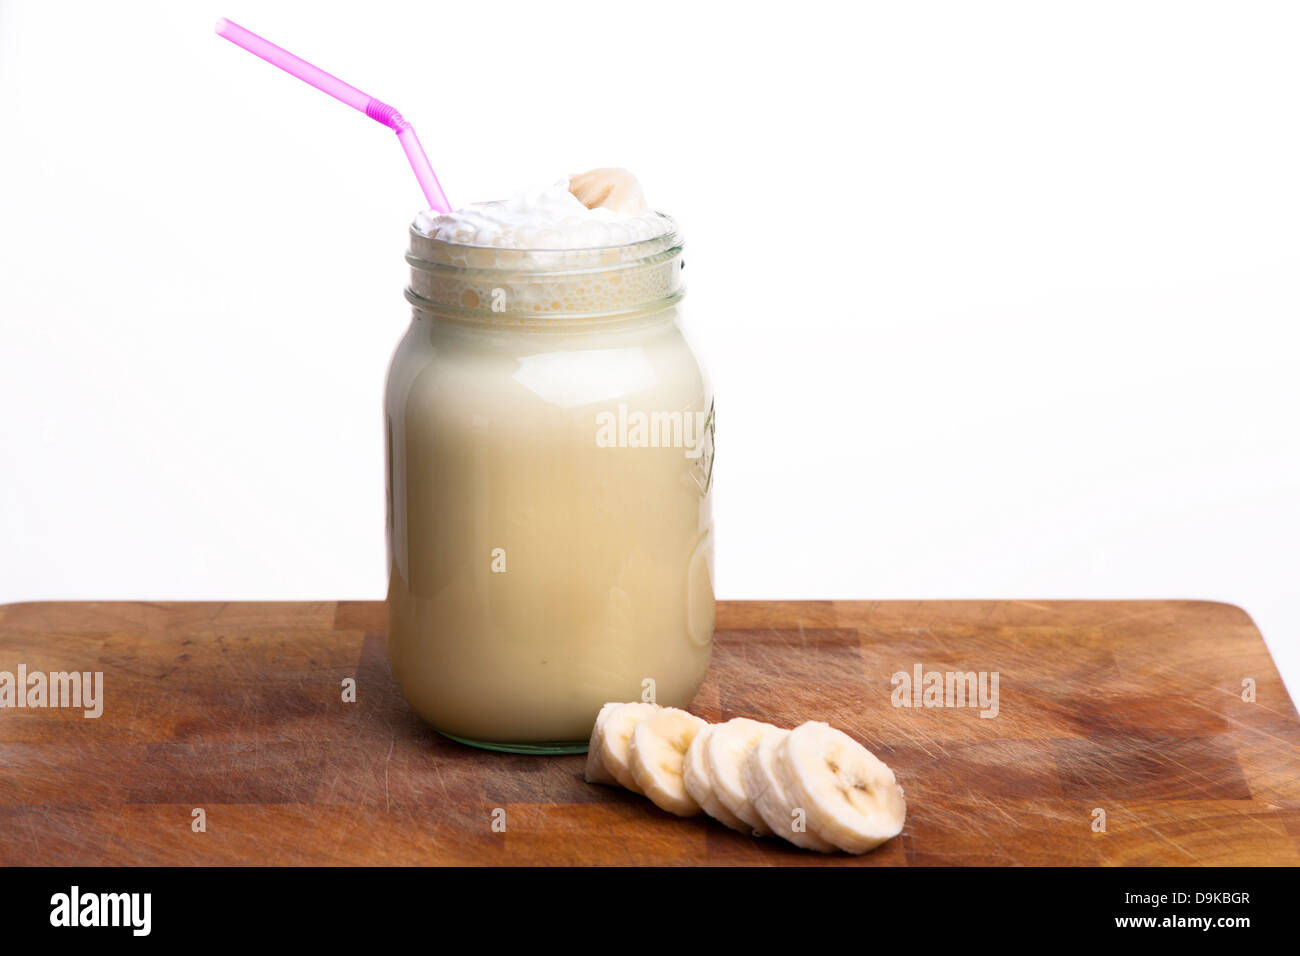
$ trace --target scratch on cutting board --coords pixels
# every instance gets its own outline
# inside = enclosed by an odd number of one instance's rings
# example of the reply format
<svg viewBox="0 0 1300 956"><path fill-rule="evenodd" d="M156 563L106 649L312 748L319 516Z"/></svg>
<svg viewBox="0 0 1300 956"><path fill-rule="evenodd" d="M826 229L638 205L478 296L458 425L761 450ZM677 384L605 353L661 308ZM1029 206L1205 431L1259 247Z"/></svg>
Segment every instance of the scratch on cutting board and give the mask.
<svg viewBox="0 0 1300 956"><path fill-rule="evenodd" d="M1209 782L1212 786L1222 783L1218 778L1206 772L1193 767L1166 754L1166 759L1171 763L1195 777L1201 778L1203 780Z"/></svg>
<svg viewBox="0 0 1300 956"><path fill-rule="evenodd" d="M395 732L390 739L390 748L386 759L384 771L385 796L386 806L386 813L391 812L391 803L389 785L389 767L395 747Z"/></svg>
<svg viewBox="0 0 1300 956"><path fill-rule="evenodd" d="M1025 600L1019 600L1012 603L1019 606L1023 606L1046 612L1051 611L1051 608L1043 604L1033 602Z"/></svg>
<svg viewBox="0 0 1300 956"><path fill-rule="evenodd" d="M1163 842L1177 849L1187 859L1195 859L1194 855L1181 845L1161 832L1154 826L1150 826L1149 832Z"/></svg>
<svg viewBox="0 0 1300 956"><path fill-rule="evenodd" d="M1214 711L1206 705L1196 702L1198 706L1226 719L1235 726L1250 730L1254 733L1265 736L1278 742L1291 743L1288 740L1255 728L1246 722L1226 712ZM1262 702L1257 700L1249 706L1263 710L1271 716L1284 720L1289 716L1282 710L1269 707ZM1201 685L1208 691L1221 694L1230 698L1235 702L1241 700L1240 694L1235 690L1228 690L1212 685Z"/></svg>
<svg viewBox="0 0 1300 956"><path fill-rule="evenodd" d="M1140 607L1128 613L1112 618L1107 618L1101 625L1103 629L1111 628L1120 623L1128 622L1152 616L1164 609L1158 606L1161 602L1131 602L1135 603L1149 603L1157 606Z"/></svg>
<svg viewBox="0 0 1300 956"><path fill-rule="evenodd" d="M1291 741L1261 729L1231 713L1215 709L1209 705L1191 697L1184 697L1181 702L1224 720L1231 726L1248 732L1254 737L1263 737L1278 743L1293 746ZM1235 690L1227 690L1212 684L1200 683L1194 689L1225 696L1235 701L1241 698ZM1271 715L1285 720L1288 715L1284 711L1275 709L1257 701L1249 706L1257 707ZM1175 668L1167 667L1157 672L1161 676L1178 673Z"/></svg>
<svg viewBox="0 0 1300 956"><path fill-rule="evenodd" d="M947 748L943 745L942 738L936 735L923 735L918 737L914 736L909 739L909 744L919 748L930 759L936 761L941 760L949 756ZM930 749L931 745L938 748L938 753Z"/></svg>

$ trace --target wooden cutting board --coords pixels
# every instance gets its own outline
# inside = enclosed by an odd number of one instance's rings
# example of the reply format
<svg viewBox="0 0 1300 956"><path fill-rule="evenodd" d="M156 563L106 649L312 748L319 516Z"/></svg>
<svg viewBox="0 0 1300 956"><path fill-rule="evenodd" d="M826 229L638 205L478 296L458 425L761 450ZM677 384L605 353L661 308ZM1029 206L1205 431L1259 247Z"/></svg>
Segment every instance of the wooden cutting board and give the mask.
<svg viewBox="0 0 1300 956"><path fill-rule="evenodd" d="M477 751L452 743L423 726L402 701L385 662L383 606L378 603L35 603L0 607L0 671L103 671L105 704L99 720L65 709L0 709L0 863L11 864L1168 864L1300 864L1300 723L1257 629L1238 607L1206 602L723 602L713 667L691 710L713 721L742 715L788 726L823 719L859 738L895 769L910 807L903 835L864 857L824 856L734 833L704 818L672 819L638 796L582 781L583 756L531 757ZM895 707L894 673L998 671L998 716L982 718L978 707ZM342 701L342 681L356 678L358 701ZM1254 681L1254 702L1243 701L1243 681ZM206 830L194 832L194 810L202 809ZM504 833L492 829L497 810L504 810Z"/></svg>

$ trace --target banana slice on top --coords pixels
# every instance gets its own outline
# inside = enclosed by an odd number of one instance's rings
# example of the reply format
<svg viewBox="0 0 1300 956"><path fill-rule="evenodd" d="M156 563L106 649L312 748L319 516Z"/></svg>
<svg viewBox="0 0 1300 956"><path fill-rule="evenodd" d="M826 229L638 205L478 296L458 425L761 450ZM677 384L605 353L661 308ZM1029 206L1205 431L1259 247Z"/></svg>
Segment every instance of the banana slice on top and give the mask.
<svg viewBox="0 0 1300 956"><path fill-rule="evenodd" d="M701 807L686 790L683 777L685 755L699 730L708 724L700 718L678 708L665 708L637 722L631 739L629 764L632 775L642 792L656 805L667 812L685 817L699 814Z"/></svg>
<svg viewBox="0 0 1300 956"><path fill-rule="evenodd" d="M707 757L710 780L713 790L729 811L745 823L756 836L772 835L772 831L746 793L741 775L741 769L750 749L756 746L764 731L780 729L768 724L746 718L736 718L715 727L708 741Z"/></svg>
<svg viewBox="0 0 1300 956"><path fill-rule="evenodd" d="M777 747L772 762L775 778L781 783L791 807L805 810L808 828L820 838L854 855L866 852L902 832L906 812L905 797L891 769L850 736L821 722L807 722L792 730Z"/></svg>
<svg viewBox="0 0 1300 956"><path fill-rule="evenodd" d="M648 207L639 182L628 170L621 168L598 168L570 177L568 190L588 208L605 208L617 213L635 215L646 211Z"/></svg>
<svg viewBox="0 0 1300 956"><path fill-rule="evenodd" d="M800 847L826 853L834 852L836 847L807 828L806 812L798 814L776 772L775 754L791 731L773 728L762 733L756 746L750 749L742 767L742 779L744 790L764 821L775 834Z"/></svg>
<svg viewBox="0 0 1300 956"><path fill-rule="evenodd" d="M589 748L588 759L588 775L593 765L592 752L597 751L600 765L615 782L636 793L642 793L632 774L629 762L631 741L637 723L661 710L658 705L640 702L606 704L602 709L604 721L598 716Z"/></svg>
<svg viewBox="0 0 1300 956"><path fill-rule="evenodd" d="M744 833L751 833L751 828L727 809L713 788L708 767L707 754L709 740L716 727L707 723L696 735L686 753L683 765L683 782L688 793L708 815L734 830Z"/></svg>

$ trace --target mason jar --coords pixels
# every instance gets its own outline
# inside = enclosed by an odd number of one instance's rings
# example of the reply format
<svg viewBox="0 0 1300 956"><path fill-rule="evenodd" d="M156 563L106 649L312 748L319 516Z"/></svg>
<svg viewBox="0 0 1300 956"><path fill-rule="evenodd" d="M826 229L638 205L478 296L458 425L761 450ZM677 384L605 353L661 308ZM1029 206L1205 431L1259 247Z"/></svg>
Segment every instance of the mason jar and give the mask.
<svg viewBox="0 0 1300 956"><path fill-rule="evenodd" d="M683 707L700 687L709 664L714 622L712 495L714 446L713 400L708 380L682 332L680 306L684 294L682 244L675 224L665 216L669 231L653 239L606 248L517 250L462 245L433 238L412 227L409 253L412 320L390 363L386 393L388 592L388 653L403 695L424 720L448 737L476 746L518 752L581 752L603 702L638 700Z"/></svg>

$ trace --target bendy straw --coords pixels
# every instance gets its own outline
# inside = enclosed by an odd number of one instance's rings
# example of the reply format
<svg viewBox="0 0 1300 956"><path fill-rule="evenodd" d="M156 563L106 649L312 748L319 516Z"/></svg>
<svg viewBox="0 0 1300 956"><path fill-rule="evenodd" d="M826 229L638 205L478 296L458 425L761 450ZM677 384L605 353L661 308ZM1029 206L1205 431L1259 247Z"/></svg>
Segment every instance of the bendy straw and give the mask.
<svg viewBox="0 0 1300 956"><path fill-rule="evenodd" d="M223 18L216 25L217 34L297 78L326 93L395 131L431 209L440 213L450 212L451 208L413 128L397 110L231 21Z"/></svg>

